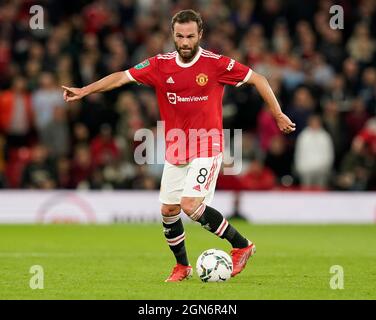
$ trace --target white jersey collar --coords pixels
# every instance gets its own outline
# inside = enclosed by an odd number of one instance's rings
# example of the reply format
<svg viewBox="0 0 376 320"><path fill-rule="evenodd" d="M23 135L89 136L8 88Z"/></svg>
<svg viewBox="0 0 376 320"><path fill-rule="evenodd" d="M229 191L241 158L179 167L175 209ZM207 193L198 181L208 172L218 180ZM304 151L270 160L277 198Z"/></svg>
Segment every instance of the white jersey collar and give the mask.
<svg viewBox="0 0 376 320"><path fill-rule="evenodd" d="M185 68L190 67L197 62L200 57L202 52L202 48L200 47L199 46L198 53L197 51L196 55L193 60L188 63L183 63L183 62L179 60L179 53L177 53L176 58L177 59L175 59L178 66Z"/></svg>

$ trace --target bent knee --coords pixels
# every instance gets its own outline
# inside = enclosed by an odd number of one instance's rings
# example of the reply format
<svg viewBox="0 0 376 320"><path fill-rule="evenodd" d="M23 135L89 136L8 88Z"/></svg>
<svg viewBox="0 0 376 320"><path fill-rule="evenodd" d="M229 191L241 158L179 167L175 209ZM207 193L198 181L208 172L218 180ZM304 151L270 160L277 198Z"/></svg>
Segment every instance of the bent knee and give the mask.
<svg viewBox="0 0 376 320"><path fill-rule="evenodd" d="M164 216L174 216L179 214L181 210L181 209L180 205L171 205L163 204L161 208L161 214Z"/></svg>
<svg viewBox="0 0 376 320"><path fill-rule="evenodd" d="M203 199L197 198L182 198L180 205L185 214L186 214L189 216L193 215L197 209L201 204Z"/></svg>

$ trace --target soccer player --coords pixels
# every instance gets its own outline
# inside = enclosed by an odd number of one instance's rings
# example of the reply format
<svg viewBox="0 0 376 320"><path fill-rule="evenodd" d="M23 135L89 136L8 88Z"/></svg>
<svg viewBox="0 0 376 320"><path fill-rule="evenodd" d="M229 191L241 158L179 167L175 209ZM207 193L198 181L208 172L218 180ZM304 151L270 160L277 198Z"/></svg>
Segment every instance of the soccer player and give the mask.
<svg viewBox="0 0 376 320"><path fill-rule="evenodd" d="M225 85L239 86L246 83L254 85L269 107L280 130L286 134L295 130L295 125L282 111L276 98L264 76L228 57L212 53L199 47L203 32L203 24L200 15L192 10L184 10L177 13L172 19L171 28L176 51L152 57L125 71L113 73L87 86L80 88L63 87L65 100L69 102L82 98L91 93L107 91L131 82L135 82L151 86L155 89L159 106L161 118L165 123L166 158L160 189L161 212L166 240L176 259L176 264L166 282L176 282L189 278L193 272L188 260L185 245L185 234L180 215L181 210L193 220L198 222L206 229L221 238L229 241L233 248L231 252L233 267L232 276L235 276L245 268L247 261L255 252L255 245L241 234L215 209L209 206L213 198L216 182L221 165L223 148L222 123L222 98ZM175 139L180 135L183 131L185 139Z"/></svg>

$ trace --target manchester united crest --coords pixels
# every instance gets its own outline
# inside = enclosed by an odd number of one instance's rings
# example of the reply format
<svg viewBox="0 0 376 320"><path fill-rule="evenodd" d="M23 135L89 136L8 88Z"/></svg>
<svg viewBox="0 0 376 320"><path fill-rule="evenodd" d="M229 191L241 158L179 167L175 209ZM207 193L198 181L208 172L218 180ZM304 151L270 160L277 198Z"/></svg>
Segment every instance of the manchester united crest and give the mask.
<svg viewBox="0 0 376 320"><path fill-rule="evenodd" d="M208 80L208 76L206 74L202 73L201 73L196 76L196 83L201 86L205 86L207 84Z"/></svg>

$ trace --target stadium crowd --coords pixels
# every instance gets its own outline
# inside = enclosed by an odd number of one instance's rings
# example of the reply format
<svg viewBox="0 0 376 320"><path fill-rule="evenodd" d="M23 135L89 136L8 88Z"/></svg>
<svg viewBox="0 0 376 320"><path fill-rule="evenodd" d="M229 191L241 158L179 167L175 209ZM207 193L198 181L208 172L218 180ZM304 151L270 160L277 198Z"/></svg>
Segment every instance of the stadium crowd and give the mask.
<svg viewBox="0 0 376 320"><path fill-rule="evenodd" d="M0 188L73 189L158 189L163 165L139 165L134 162L133 153L135 149L134 134L140 127L155 130L159 114L152 88L131 84L107 93L87 96L84 100L68 104L64 102L61 85L84 86L110 73L126 69L151 56L175 50L170 35L170 18L177 10L192 8L200 12L204 21L203 48L232 57L267 77L285 112L297 125L297 131L289 137L281 134L262 100L251 87L226 87L223 112L225 128L241 128L243 132L243 171L237 176L219 175L218 189L251 190L298 189L340 190L359 191L376 189L376 2L372 0L335 0L344 10L344 29L331 29L329 22L331 15L329 11L334 2L329 0L267 0L263 1L247 0L230 1L220 0L167 0L27 1L13 0L0 3ZM31 29L29 9L35 3L44 8L44 29Z"/></svg>

